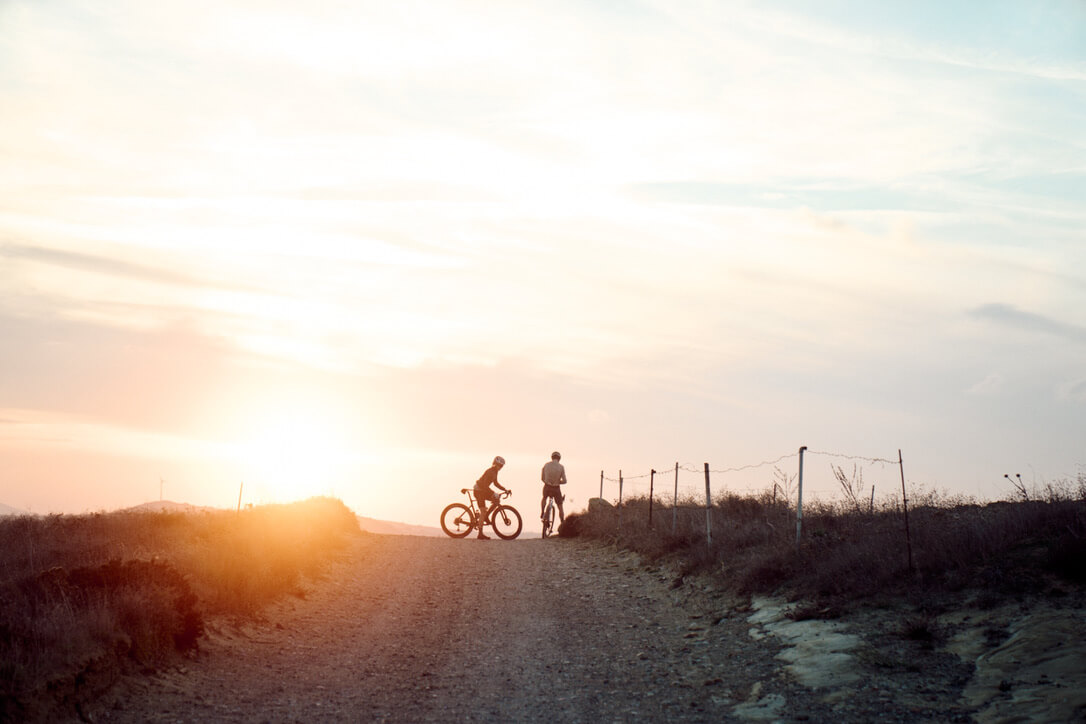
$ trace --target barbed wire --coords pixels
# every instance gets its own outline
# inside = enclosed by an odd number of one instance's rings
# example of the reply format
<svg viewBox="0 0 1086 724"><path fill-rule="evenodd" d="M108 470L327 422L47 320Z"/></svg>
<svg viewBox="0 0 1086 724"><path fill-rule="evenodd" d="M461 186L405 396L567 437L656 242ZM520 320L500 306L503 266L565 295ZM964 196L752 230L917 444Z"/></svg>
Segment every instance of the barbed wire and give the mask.
<svg viewBox="0 0 1086 724"><path fill-rule="evenodd" d="M749 469L752 469L769 465L774 465L786 459L798 457L798 452L784 455L774 460L765 461L758 463L731 468L718 470L710 469L710 473L724 473L737 472Z"/></svg>
<svg viewBox="0 0 1086 724"><path fill-rule="evenodd" d="M820 455L855 460L862 460L872 462L893 464L895 465L899 464L899 460L893 460L882 458L878 458L829 452L808 450L807 453L813 455Z"/></svg>
<svg viewBox="0 0 1086 724"><path fill-rule="evenodd" d="M635 475L621 475L621 483L624 483L651 477L654 472L659 475L677 470L696 474L704 472L704 467L697 467L694 462L674 465L662 466L658 469L654 468L648 472ZM792 458L798 458L799 451L782 455L775 459L735 467L719 469L709 469L710 473L724 474L738 472L773 465ZM825 451L818 451L806 450L807 455L817 455L852 460L861 460L866 462L898 465L899 461L890 459ZM614 478L603 475L604 482L619 483L620 478Z"/></svg>

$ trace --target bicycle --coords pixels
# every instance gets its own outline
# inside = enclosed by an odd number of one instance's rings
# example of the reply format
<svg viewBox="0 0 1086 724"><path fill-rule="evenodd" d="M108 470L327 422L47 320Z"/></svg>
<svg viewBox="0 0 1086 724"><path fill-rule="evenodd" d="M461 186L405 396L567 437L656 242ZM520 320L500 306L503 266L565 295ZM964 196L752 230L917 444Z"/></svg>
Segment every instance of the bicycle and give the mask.
<svg viewBox="0 0 1086 724"><path fill-rule="evenodd" d="M451 538L464 538L475 528L480 517L478 503L471 488L465 488L460 491L468 497L468 505L457 502L449 504L442 512L440 521L442 530ZM510 495L510 490L498 494L499 502L491 506L487 512L487 518L483 524L491 526L498 537L504 540L512 540L519 536L522 529L522 519L520 513L513 507L500 501Z"/></svg>
<svg viewBox="0 0 1086 724"><path fill-rule="evenodd" d="M546 538L551 535L558 532L554 530L555 508L556 510L555 498L548 496L548 501L545 510L543 518L542 538Z"/></svg>

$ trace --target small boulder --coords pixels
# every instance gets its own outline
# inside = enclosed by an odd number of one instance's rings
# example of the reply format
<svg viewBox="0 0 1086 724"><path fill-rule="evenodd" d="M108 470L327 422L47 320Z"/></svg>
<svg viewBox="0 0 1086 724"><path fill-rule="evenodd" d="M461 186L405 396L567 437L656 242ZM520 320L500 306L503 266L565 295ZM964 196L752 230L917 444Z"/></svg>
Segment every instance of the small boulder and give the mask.
<svg viewBox="0 0 1086 724"><path fill-rule="evenodd" d="M605 499L596 497L598 498L591 498L588 503L589 511L592 512L610 510L614 509L615 506Z"/></svg>

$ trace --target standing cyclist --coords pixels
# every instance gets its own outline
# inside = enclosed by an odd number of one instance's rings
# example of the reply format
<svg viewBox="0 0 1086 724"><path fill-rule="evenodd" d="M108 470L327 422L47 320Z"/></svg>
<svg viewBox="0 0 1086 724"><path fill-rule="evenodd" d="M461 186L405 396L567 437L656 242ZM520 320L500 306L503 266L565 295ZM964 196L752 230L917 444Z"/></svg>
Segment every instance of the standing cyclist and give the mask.
<svg viewBox="0 0 1086 724"><path fill-rule="evenodd" d="M551 453L551 460L542 467L541 477L543 484L541 507L541 521L544 517L546 504L548 497L553 498L558 508L560 524L564 523L563 503L564 499L560 486L567 483L564 467L560 462L561 457L560 452L556 451Z"/></svg>
<svg viewBox="0 0 1086 724"><path fill-rule="evenodd" d="M498 499L489 486L493 485L503 492L511 492L499 483L497 477L498 473L505 463L504 457L496 456L491 465L476 482L474 488L475 497L480 508L480 518L478 522L478 539L490 539L483 532L483 526L487 516L487 501L498 504Z"/></svg>

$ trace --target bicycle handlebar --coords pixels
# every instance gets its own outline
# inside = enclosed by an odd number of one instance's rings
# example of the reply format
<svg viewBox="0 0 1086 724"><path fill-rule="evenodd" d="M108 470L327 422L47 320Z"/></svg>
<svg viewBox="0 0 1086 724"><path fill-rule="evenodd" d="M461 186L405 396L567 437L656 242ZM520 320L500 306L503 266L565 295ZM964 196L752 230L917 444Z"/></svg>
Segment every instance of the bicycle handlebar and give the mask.
<svg viewBox="0 0 1086 724"><path fill-rule="evenodd" d="M512 489L506 489L505 491L501 491L496 493L496 497L500 499L508 497L512 494ZM474 488L463 488L460 493L465 494L474 493Z"/></svg>

